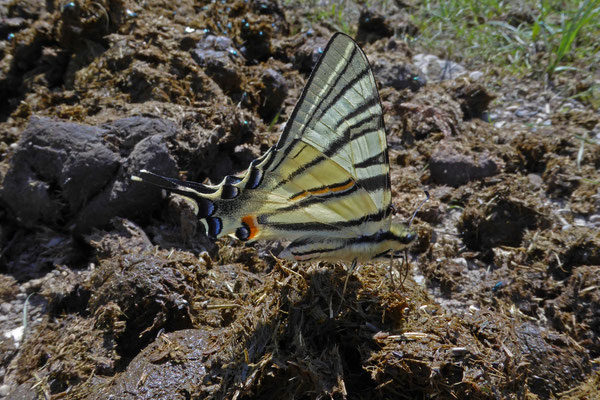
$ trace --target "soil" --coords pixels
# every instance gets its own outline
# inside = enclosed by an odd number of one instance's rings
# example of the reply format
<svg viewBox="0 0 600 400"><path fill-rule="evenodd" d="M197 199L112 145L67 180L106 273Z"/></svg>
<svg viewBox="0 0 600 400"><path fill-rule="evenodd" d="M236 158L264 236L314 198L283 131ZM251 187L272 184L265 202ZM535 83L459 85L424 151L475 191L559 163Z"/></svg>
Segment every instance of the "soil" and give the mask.
<svg viewBox="0 0 600 400"><path fill-rule="evenodd" d="M306 24L301 11L264 0L224 2L182 0L175 5L161 1L83 0L71 2L8 1L0 3L0 210L0 397L9 399L412 398L600 398L600 136L600 113L533 78L511 78L491 69L477 72L418 51L399 39L401 33L417 34L403 8L393 8L384 16L371 9L357 18L358 37L379 80L386 121L396 219L407 220L429 191L431 198L418 212L414 225L420 237L405 259L390 263L364 265L352 275L343 294L347 272L343 264L290 264L274 257L283 247L277 243L244 244L229 238L213 243L204 236L185 200L130 181L140 169L201 182L219 182L224 176L245 170L249 162L274 144L326 42L336 29L326 24Z"/></svg>

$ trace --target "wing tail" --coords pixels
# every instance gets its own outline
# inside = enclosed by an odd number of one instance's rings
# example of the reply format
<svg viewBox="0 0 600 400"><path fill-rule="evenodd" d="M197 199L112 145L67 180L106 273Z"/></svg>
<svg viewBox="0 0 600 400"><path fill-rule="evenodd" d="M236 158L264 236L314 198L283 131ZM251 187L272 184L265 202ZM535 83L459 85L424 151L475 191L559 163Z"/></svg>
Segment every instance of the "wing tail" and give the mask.
<svg viewBox="0 0 600 400"><path fill-rule="evenodd" d="M170 178L150 172L146 170L140 170L139 175L130 177L134 181L148 183L167 190L173 193L179 194L193 200L196 206L195 213L200 218L204 218L212 216L215 211L215 202L205 196L208 194L215 193L216 190L212 187L195 182L183 181L174 178Z"/></svg>

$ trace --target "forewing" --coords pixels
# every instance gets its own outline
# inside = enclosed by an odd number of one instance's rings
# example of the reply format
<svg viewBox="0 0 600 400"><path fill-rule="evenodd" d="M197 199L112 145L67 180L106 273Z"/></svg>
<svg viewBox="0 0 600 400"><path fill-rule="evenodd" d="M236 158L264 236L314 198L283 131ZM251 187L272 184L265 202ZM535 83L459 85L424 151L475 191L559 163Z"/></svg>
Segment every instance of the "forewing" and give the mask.
<svg viewBox="0 0 600 400"><path fill-rule="evenodd" d="M309 165L294 171L283 179L295 179L311 167L318 167L320 163L330 160L340 165L355 179L358 185L366 190L376 206L387 216L389 212L391 201L387 147L381 104L373 75L366 56L357 44L348 36L338 33L330 41L306 86L277 145L277 151L268 170L277 171L280 165L296 147L298 141L310 144L321 152L321 156L311 161Z"/></svg>

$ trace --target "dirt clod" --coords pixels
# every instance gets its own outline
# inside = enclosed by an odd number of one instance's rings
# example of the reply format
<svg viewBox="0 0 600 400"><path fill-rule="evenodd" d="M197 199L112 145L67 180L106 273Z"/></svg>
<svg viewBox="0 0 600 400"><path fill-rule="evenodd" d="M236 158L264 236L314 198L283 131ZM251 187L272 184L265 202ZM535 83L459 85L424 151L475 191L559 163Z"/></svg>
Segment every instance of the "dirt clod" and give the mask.
<svg viewBox="0 0 600 400"><path fill-rule="evenodd" d="M455 150L448 146L440 146L432 156L429 164L431 177L437 183L452 186L459 186L473 180L477 180L496 175L499 171L498 164L487 154L457 154Z"/></svg>

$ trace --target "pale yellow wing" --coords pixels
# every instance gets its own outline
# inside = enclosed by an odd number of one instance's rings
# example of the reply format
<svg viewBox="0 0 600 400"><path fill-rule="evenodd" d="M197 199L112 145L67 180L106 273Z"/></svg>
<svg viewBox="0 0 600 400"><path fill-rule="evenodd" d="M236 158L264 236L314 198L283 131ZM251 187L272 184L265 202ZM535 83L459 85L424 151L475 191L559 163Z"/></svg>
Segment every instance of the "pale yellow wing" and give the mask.
<svg viewBox="0 0 600 400"><path fill-rule="evenodd" d="M293 112L277 145L252 163L244 175L239 177L229 176L219 185L210 186L161 177L142 170L138 179L148 181L195 200L198 206L197 213L209 235L215 237L232 234L242 240L271 239L281 240L343 238L347 239L369 236L389 228L391 200L386 140L381 106L373 75L365 55L350 37L339 33L333 36L314 70Z"/></svg>

